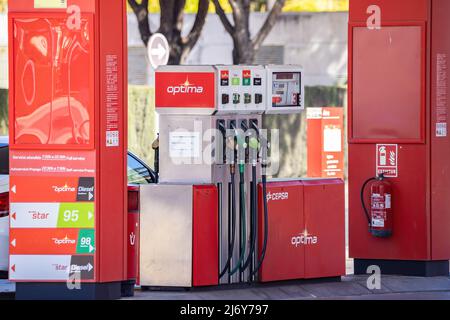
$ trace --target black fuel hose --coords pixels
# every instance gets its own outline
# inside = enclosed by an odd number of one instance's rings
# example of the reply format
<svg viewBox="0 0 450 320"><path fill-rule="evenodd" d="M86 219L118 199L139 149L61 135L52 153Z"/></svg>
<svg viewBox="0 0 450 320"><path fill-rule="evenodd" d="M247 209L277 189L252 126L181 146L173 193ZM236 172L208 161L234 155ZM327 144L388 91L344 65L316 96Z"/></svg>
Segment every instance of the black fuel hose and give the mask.
<svg viewBox="0 0 450 320"><path fill-rule="evenodd" d="M256 245L257 221L257 183L256 166L252 166L252 174L251 191L252 189L251 196L251 219L250 223L251 227L251 235L250 240L251 244L247 259L241 269L242 272L246 270L252 261L255 250Z"/></svg>
<svg viewBox="0 0 450 320"><path fill-rule="evenodd" d="M251 276L253 276L257 274L261 267L265 259L267 249L268 239L268 235L269 231L268 226L269 222L268 221L268 212L267 191L267 177L264 173L264 175L262 175L263 197L264 217L264 238L263 245L261 253L261 256L256 267Z"/></svg>
<svg viewBox="0 0 450 320"><path fill-rule="evenodd" d="M229 192L229 197L231 196L231 201L231 205L228 206L229 215L230 217L230 209L231 211L231 219L232 223L231 228L232 228L231 243L229 244L227 261L225 267L219 275L219 279L221 279L230 269L231 260L233 256L234 251L235 239L236 212L235 189L235 174L233 169L230 174L231 178L231 195Z"/></svg>
<svg viewBox="0 0 450 320"><path fill-rule="evenodd" d="M245 183L245 176L243 171L240 165L240 185L239 190L240 198L239 203L240 225L240 256L238 261L235 265L230 272L230 275L234 275L238 271L239 271L242 265L245 258L246 244L246 206Z"/></svg>

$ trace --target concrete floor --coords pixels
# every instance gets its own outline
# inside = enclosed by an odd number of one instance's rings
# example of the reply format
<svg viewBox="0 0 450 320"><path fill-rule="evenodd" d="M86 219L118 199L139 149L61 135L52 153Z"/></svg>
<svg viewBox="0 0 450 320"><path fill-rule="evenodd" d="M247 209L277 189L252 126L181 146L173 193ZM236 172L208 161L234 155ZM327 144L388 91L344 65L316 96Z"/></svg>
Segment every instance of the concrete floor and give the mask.
<svg viewBox="0 0 450 320"><path fill-rule="evenodd" d="M227 300L231 301L248 300L310 300L314 299L339 300L450 300L450 277L439 277L425 278L415 277L381 276L381 290L369 290L366 284L368 276L358 276L350 275L342 278L342 282L292 282L241 287L237 288L213 288L189 290L178 290L144 291L137 289L134 297L125 300ZM13 299L16 286L6 280L0 280L0 299Z"/></svg>
<svg viewBox="0 0 450 320"><path fill-rule="evenodd" d="M342 282L324 282L318 283L294 282L260 285L245 288L199 289L188 291L136 291L135 297L126 299L149 300L261 300L300 300L323 299L355 300L414 299L450 300L450 277L444 277L423 278L415 277L381 276L381 290L369 290L366 285L367 276L351 276L342 277Z"/></svg>

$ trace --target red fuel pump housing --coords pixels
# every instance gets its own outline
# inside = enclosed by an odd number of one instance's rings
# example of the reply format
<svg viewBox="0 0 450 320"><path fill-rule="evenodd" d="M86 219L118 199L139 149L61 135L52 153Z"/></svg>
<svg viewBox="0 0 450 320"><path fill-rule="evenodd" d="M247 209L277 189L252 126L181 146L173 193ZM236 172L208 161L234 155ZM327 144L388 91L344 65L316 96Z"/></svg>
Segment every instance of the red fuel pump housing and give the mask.
<svg viewBox="0 0 450 320"><path fill-rule="evenodd" d="M275 180L267 183L268 214L269 222L267 248L265 258L260 271L260 282L267 282L302 279L327 278L339 278L346 273L345 244L345 186L343 181L339 179L307 179L303 180ZM262 248L264 240L264 223L262 185L259 185L259 248Z"/></svg>
<svg viewBox="0 0 450 320"><path fill-rule="evenodd" d="M349 136L349 244L350 256L355 259L355 273L365 273L368 265L380 265L383 273L419 275L448 275L450 254L450 196L450 142L448 128L449 96L450 19L450 2L445 0L351 0L349 16L349 110L348 132ZM372 185L372 194L388 194L387 180L391 185L391 209L383 209L384 231L392 230L391 236L386 238L375 237L368 229L360 194L363 183L369 178L384 175L386 180ZM372 198L372 204L378 206L383 198ZM380 227L372 228L377 233Z"/></svg>
<svg viewBox="0 0 450 320"><path fill-rule="evenodd" d="M10 280L16 282L16 299L120 299L122 281L127 279L127 71L127 26L125 1L98 0L64 0L58 1L22 0L8 2L9 45L10 187L11 208L14 215L10 222Z"/></svg>

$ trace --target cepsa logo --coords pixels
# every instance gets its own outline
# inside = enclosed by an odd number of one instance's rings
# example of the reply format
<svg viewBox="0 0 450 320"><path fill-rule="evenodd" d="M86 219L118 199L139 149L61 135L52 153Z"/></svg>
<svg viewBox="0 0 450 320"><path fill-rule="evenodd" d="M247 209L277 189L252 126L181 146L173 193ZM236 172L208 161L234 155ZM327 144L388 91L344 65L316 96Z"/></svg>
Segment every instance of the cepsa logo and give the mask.
<svg viewBox="0 0 450 320"><path fill-rule="evenodd" d="M68 186L68 184L63 185L65 186L52 186L52 188L54 191L54 192L58 193L75 192L77 188Z"/></svg>
<svg viewBox="0 0 450 320"><path fill-rule="evenodd" d="M189 82L189 78L186 78L186 80L183 84L176 86L171 86L167 87L167 93L174 95L174 96L178 94L201 94L205 91L203 86L197 86Z"/></svg>
<svg viewBox="0 0 450 320"><path fill-rule="evenodd" d="M309 234L307 230L306 229L301 233L291 238L291 244L297 248L297 247L305 245L314 245L318 243L318 237L313 235Z"/></svg>
<svg viewBox="0 0 450 320"><path fill-rule="evenodd" d="M267 195L267 201L277 201L288 200L289 198L289 193L287 192L281 192L275 193L269 192Z"/></svg>

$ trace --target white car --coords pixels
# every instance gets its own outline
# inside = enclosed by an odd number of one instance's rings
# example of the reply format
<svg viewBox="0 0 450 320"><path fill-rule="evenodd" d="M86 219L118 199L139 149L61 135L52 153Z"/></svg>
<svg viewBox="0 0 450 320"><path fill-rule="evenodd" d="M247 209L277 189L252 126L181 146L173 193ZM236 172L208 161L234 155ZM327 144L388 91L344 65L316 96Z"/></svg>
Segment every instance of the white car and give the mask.
<svg viewBox="0 0 450 320"><path fill-rule="evenodd" d="M8 254L9 246L9 162L8 137L0 137L0 272L7 272L9 259Z"/></svg>

